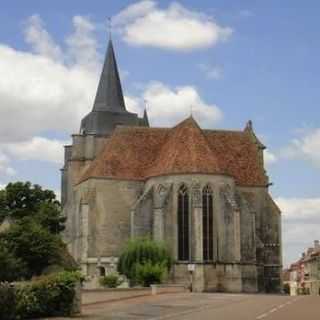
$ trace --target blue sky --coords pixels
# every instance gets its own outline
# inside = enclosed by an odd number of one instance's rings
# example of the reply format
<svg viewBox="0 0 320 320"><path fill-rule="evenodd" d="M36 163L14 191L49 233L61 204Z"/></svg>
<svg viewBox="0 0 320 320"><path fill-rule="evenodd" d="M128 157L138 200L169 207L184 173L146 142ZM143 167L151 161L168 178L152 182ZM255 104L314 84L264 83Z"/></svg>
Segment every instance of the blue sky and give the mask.
<svg viewBox="0 0 320 320"><path fill-rule="evenodd" d="M134 1L33 1L3 0L0 13L0 128L0 186L12 180L28 180L59 191L62 145L68 142L70 134L77 132L80 120L91 108L108 37L106 29L108 16L113 17L113 40L129 110L142 112L143 100L147 100L152 125L171 125L188 115L192 103L195 115L203 127L242 129L250 118L253 122L256 133L268 147L267 169L274 185L270 190L283 211L285 264L294 261L313 240L320 237L320 120L319 101L320 47L318 22L320 2L311 0L306 3L298 0L270 1Z"/></svg>

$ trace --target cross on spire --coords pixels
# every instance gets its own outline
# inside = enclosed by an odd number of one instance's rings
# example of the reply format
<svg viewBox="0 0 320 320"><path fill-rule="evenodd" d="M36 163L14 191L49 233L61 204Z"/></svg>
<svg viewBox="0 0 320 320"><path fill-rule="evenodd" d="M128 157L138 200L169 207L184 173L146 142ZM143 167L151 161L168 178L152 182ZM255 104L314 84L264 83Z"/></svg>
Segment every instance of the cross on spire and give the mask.
<svg viewBox="0 0 320 320"><path fill-rule="evenodd" d="M193 114L193 105L190 105L190 115L192 118Z"/></svg>
<svg viewBox="0 0 320 320"><path fill-rule="evenodd" d="M112 37L112 17L108 17L107 20L107 28L110 40Z"/></svg>

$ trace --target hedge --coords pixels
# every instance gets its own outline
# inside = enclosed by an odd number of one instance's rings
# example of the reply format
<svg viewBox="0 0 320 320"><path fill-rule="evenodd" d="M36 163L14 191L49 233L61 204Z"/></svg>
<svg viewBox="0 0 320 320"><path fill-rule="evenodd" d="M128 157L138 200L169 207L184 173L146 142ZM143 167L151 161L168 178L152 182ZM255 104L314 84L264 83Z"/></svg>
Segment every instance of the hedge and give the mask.
<svg viewBox="0 0 320 320"><path fill-rule="evenodd" d="M61 273L54 274L44 277L39 278L36 280L22 284L17 284L14 288L5 283L0 284L0 320L10 320L29 319L53 316L69 316L73 313L76 283L80 281L81 277L78 272L59 272Z"/></svg>

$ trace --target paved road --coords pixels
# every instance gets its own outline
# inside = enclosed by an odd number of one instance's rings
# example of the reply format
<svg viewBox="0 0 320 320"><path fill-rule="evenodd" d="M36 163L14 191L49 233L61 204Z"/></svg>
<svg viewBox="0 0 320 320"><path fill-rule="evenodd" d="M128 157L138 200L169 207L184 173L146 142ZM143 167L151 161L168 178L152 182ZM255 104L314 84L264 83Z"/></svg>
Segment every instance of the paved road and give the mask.
<svg viewBox="0 0 320 320"><path fill-rule="evenodd" d="M320 297L312 297L306 296L294 297L270 295L218 294L197 294L183 293L181 294L171 294L156 296L143 297L115 303L101 303L93 305L88 305L84 307L82 319L109 320L164 320L168 319L177 320L270 320L320 320Z"/></svg>

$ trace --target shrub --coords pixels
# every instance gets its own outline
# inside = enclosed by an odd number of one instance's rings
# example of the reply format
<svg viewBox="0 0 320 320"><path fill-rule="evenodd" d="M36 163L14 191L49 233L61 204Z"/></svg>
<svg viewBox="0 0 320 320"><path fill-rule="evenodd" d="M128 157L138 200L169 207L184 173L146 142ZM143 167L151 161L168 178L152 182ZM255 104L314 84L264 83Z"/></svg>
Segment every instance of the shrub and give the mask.
<svg viewBox="0 0 320 320"><path fill-rule="evenodd" d="M101 278L100 280L100 284L109 288L115 288L122 284L123 281L120 278L118 274L114 273L107 275Z"/></svg>
<svg viewBox="0 0 320 320"><path fill-rule="evenodd" d="M161 264L153 264L150 262L148 262L144 264L137 264L135 270L136 268L136 274L137 282L141 285L145 287L149 287L152 284L157 284L161 283L167 271L166 266Z"/></svg>
<svg viewBox="0 0 320 320"><path fill-rule="evenodd" d="M8 304L13 307L9 311L2 308L0 310L0 319L10 319L7 317L7 313L13 315L11 319L28 319L52 316L68 316L72 314L75 295L75 289L76 283L82 278L78 272L62 272L60 273L40 278L31 282L17 286L15 290L11 291L6 289L4 285L0 286L1 290L4 290L4 300L10 299L16 303Z"/></svg>
<svg viewBox="0 0 320 320"><path fill-rule="evenodd" d="M131 282L131 284L139 283L138 275L137 273L140 266L147 264L156 266L159 265L165 270L164 274L169 271L172 263L172 259L170 254L165 244L161 242L157 242L153 240L149 239L142 238L130 241L120 256L118 266L118 271L126 276ZM140 269L140 277L142 272ZM155 271L157 268L155 266Z"/></svg>

